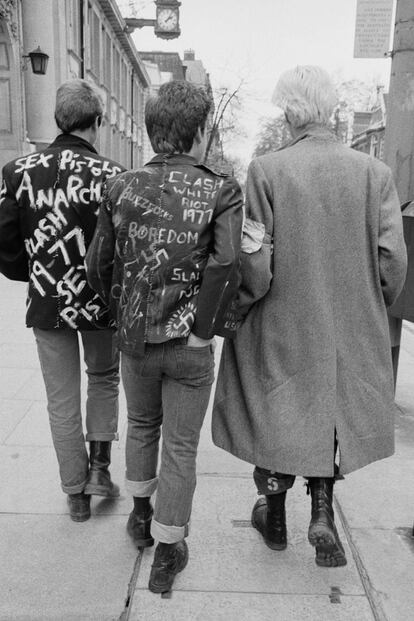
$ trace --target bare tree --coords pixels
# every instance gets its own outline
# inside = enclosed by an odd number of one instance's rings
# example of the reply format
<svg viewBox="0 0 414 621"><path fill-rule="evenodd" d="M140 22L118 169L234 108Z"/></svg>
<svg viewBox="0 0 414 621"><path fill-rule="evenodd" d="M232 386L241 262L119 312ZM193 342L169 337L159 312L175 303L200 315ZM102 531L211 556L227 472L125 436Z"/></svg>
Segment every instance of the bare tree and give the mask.
<svg viewBox="0 0 414 621"><path fill-rule="evenodd" d="M291 139L291 135L283 113L278 116L273 118L263 118L261 122L261 128L258 137L258 141L253 156L257 157L276 150L283 146Z"/></svg>
<svg viewBox="0 0 414 621"><path fill-rule="evenodd" d="M345 143L349 143L352 137L352 129L354 112L371 111L378 101L379 86L373 77L368 81L363 81L354 78L349 80L337 82L336 87L338 98L338 104L335 109L332 124L334 132L338 138Z"/></svg>
<svg viewBox="0 0 414 621"><path fill-rule="evenodd" d="M208 127L209 133L210 131L204 161L207 162L214 146L220 151L221 159L224 159L223 142L225 136L231 132L236 132L241 133L241 129L238 122L237 113L241 108L242 102L241 91L243 84L243 80L234 88L230 88L226 86L220 88L213 94L214 106L213 114Z"/></svg>
<svg viewBox="0 0 414 621"><path fill-rule="evenodd" d="M378 95L378 87L373 79L365 82L357 79L353 79L345 81L336 81L336 89L338 97L338 103L334 111L332 119L331 126L338 139L345 143L349 142L349 139L354 112L369 111L375 106ZM261 127L253 156L257 157L266 153L277 150L289 141L291 137L287 124L283 115L272 118L263 118L261 122Z"/></svg>

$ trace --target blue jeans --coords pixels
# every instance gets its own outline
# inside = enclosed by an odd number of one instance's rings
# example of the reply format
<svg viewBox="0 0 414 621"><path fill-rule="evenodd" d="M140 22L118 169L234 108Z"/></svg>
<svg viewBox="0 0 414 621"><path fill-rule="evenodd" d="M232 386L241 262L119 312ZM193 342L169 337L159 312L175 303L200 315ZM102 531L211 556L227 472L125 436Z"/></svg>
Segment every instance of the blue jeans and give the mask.
<svg viewBox="0 0 414 621"><path fill-rule="evenodd" d="M214 353L211 345L199 348L188 347L185 339L180 338L157 344L146 344L143 356L138 358L122 353L121 360L122 379L126 395L128 415L128 430L126 444L126 488L135 497L149 497L157 490L151 530L152 536L159 541L173 543L187 537L193 497L196 485L196 456L200 433L207 408L214 376ZM162 446L160 468L157 476L158 454L162 425Z"/></svg>
<svg viewBox="0 0 414 621"><path fill-rule="evenodd" d="M86 428L86 441L110 441L117 439L119 376L119 357L115 344L113 330L79 331L68 329L45 330L33 328L47 396L50 427L59 466L62 490L70 495L83 491L87 477L89 464L82 424L81 397L81 375L79 341L78 333L82 340L87 377Z"/></svg>

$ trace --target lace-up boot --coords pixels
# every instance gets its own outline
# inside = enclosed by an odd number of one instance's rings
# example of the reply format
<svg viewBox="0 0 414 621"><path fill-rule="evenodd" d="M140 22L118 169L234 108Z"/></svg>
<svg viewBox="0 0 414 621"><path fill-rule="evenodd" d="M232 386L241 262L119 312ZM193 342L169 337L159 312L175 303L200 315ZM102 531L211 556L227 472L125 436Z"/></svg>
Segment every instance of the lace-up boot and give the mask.
<svg viewBox="0 0 414 621"><path fill-rule="evenodd" d="M311 545L315 547L316 553L315 561L317 565L327 567L343 566L347 563L343 546L341 542L334 522L333 499L333 492L334 478L327 478L311 477L308 482L308 494L310 490L312 503L311 518L308 533L308 539Z"/></svg>
<svg viewBox="0 0 414 621"><path fill-rule="evenodd" d="M285 507L286 491L278 494L267 495L258 499L253 508L251 520L253 527L257 529L262 535L267 546L272 549L277 550L284 550L287 546L287 536Z"/></svg>

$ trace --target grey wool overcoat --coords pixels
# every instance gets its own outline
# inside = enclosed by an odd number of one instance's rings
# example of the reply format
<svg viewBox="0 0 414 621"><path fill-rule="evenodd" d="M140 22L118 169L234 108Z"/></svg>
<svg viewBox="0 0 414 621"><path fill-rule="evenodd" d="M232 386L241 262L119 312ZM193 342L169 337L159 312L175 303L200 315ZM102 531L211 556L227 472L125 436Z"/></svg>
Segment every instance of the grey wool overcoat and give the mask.
<svg viewBox="0 0 414 621"><path fill-rule="evenodd" d="M339 143L328 129L316 125L310 127L284 149L255 159L249 167L247 184L246 229L242 249L242 282L238 303L246 316L234 340L225 339L218 377L213 414L213 439L215 444L245 461L274 471L305 476L331 477L333 473L335 430L338 438L341 473L348 473L394 453L394 411L392 363L386 307L393 302L403 286L406 270L406 255L399 202L389 168L380 161Z"/></svg>

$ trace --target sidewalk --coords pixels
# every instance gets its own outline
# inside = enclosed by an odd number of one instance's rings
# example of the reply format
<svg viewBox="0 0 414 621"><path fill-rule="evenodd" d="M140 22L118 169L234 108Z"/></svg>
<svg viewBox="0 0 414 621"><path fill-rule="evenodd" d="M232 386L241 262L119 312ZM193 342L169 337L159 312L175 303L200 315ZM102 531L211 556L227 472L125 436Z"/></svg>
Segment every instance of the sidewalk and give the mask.
<svg viewBox="0 0 414 621"><path fill-rule="evenodd" d="M289 543L287 550L278 553L267 549L257 532L250 527L250 513L256 497L251 475L252 467L212 446L208 419L203 429L198 462L198 478L189 543L190 561L183 573L177 576L171 598L154 595L146 589L154 548L137 553L124 529L132 504L124 489L125 402L121 398L120 417L120 441L113 449L113 479L121 484L121 500L115 501L92 499L92 519L78 525L69 519L65 496L60 490L57 466L48 425L45 396L32 333L24 327L25 284L9 282L0 275L0 551L0 621L115 621L271 621L410 621L413 617L414 540L411 536L414 513L414 325L408 323L403 332L397 399L401 411L396 422L397 454L353 474L336 486L336 508L339 532L346 549L348 565L342 569L317 568L313 550L306 540L311 504L300 478L288 495L287 508Z"/></svg>

